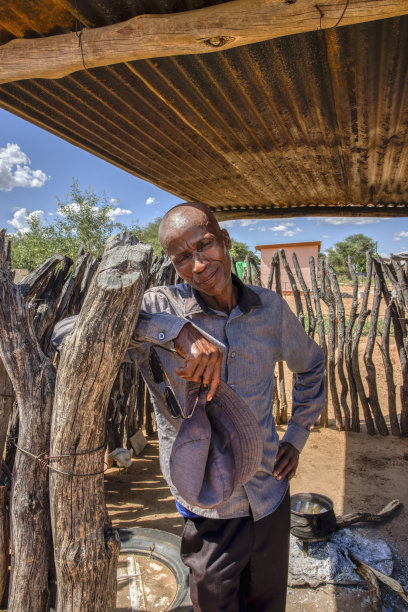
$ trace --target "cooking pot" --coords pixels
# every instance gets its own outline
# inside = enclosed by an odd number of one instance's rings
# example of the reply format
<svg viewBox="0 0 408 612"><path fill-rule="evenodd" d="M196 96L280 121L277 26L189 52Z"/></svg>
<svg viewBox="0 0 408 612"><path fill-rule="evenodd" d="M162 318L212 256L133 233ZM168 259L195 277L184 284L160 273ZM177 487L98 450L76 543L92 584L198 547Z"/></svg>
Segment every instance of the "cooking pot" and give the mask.
<svg viewBox="0 0 408 612"><path fill-rule="evenodd" d="M291 511L291 534L299 538L311 542L324 540L330 536L337 528L337 523L332 500L326 496L316 493L299 493L292 496L290 501Z"/></svg>

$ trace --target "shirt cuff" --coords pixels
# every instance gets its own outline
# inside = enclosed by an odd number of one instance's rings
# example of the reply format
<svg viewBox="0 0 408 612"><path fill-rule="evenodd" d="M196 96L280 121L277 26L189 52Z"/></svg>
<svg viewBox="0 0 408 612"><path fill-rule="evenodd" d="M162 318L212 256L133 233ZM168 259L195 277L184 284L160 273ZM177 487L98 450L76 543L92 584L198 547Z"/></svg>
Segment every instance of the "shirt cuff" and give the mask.
<svg viewBox="0 0 408 612"><path fill-rule="evenodd" d="M302 451L308 439L310 432L306 428L301 427L294 423L289 423L286 431L281 441L281 443L285 442L289 443L293 446L300 452Z"/></svg>

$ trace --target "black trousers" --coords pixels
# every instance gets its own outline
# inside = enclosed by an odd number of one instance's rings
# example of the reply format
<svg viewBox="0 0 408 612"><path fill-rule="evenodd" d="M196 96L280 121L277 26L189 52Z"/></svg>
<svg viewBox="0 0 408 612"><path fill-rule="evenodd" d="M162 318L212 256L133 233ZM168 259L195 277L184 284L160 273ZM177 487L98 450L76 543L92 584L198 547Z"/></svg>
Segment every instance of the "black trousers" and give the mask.
<svg viewBox="0 0 408 612"><path fill-rule="evenodd" d="M182 536L181 553L182 560L190 569L190 593L195 612L285 612L289 550L290 508L289 490L280 505L273 513L258 521L254 522L252 517L247 517L223 520L202 518L194 519L186 519Z"/></svg>

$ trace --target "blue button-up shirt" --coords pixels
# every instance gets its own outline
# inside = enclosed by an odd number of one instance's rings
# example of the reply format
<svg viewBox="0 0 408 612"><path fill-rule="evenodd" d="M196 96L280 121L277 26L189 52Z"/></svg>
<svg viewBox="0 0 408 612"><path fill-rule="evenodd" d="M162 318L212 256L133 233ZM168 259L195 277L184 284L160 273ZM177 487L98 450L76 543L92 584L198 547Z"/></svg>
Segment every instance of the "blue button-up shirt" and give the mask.
<svg viewBox="0 0 408 612"><path fill-rule="evenodd" d="M213 518L231 518L249 515L250 511L257 521L275 510L283 498L288 486L287 480L277 481L273 475L274 465L279 443L272 411L275 364L279 361L285 361L290 369L297 374L292 397L292 416L282 440L290 443L301 451L308 437L311 427L316 421L324 405L324 358L322 350L305 332L302 326L285 301L275 293L266 289L245 285L233 277L239 293L238 305L228 314L211 309L203 301L198 293L188 283L169 287L157 287L145 293L138 323L128 353L138 364L151 393L158 427L161 468L175 498L180 504L195 514ZM223 352L222 377L246 402L257 418L263 438L264 448L262 463L252 479L223 504L213 509L205 509L189 505L179 494L171 481L169 463L171 449L181 423L170 415L163 397L163 386L155 383L147 367L147 359L150 347L153 343L181 407L184 402L185 381L173 372L184 363L177 354L164 349L172 348L172 342L187 322L192 324Z"/></svg>

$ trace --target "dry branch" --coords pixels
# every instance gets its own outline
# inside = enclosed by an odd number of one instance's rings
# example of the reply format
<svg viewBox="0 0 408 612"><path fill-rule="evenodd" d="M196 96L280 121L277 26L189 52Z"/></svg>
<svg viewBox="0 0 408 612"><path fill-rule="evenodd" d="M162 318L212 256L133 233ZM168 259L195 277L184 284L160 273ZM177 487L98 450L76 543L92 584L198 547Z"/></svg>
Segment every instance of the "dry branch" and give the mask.
<svg viewBox="0 0 408 612"><path fill-rule="evenodd" d="M115 609L116 595L116 569L119 541L117 533L112 530L106 511L103 492L104 448L106 413L110 392L137 320L142 297L151 261L151 247L137 244L137 239L126 232L108 239L102 259L72 331L65 341L62 349L56 387L52 426L51 457L65 456L54 462L50 475L51 514L58 589L58 612L109 612Z"/></svg>
<svg viewBox="0 0 408 612"><path fill-rule="evenodd" d="M42 38L11 40L0 49L0 83L30 78L59 78L80 70L149 58L214 52L288 35L328 28L372 21L406 14L408 10L406 0L395 0L392 4L386 0L355 0L344 7L344 2L337 0L325 0L323 17L311 0L301 0L297 2L235 0L219 5L171 14L137 16L127 21L99 28L82 30L79 41L75 32Z"/></svg>

